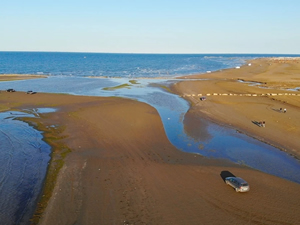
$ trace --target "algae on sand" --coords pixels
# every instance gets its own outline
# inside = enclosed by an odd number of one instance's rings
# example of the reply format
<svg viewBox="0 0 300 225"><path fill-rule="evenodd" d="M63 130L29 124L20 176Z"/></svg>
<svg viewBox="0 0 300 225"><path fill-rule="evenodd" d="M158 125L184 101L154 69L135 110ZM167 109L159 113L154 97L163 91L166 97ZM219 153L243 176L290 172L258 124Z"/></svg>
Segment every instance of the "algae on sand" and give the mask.
<svg viewBox="0 0 300 225"><path fill-rule="evenodd" d="M131 89L129 88L133 85L127 84L122 84L117 86L111 87L106 87L101 89L104 90L112 91L117 89L126 88Z"/></svg>

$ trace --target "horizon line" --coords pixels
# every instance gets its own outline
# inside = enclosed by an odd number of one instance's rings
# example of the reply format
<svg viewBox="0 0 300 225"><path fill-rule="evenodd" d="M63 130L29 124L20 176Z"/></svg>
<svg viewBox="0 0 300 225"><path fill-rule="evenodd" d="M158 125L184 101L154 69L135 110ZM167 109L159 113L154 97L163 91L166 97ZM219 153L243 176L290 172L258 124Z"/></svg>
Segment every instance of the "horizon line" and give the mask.
<svg viewBox="0 0 300 225"><path fill-rule="evenodd" d="M217 55L221 54L228 55L300 55L300 54L292 53L159 53L139 52L131 52L133 53L127 52L97 52L73 51L34 51L28 50L30 51L20 50L6 50L4 51L0 50L0 52L23 52L42 53L76 53L95 54L135 54L162 55L206 55L204 54L213 55Z"/></svg>

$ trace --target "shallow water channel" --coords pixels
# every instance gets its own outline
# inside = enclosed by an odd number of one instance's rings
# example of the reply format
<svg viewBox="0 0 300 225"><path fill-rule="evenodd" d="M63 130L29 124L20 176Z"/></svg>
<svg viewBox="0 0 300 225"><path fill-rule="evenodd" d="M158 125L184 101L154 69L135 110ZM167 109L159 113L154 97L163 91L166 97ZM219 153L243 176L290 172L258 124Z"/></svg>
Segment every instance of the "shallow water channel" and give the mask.
<svg viewBox="0 0 300 225"><path fill-rule="evenodd" d="M153 106L158 110L164 125L166 133L171 143L181 150L187 152L199 154L207 157L224 159L256 169L276 176L300 183L300 162L290 155L274 147L239 132L231 128L221 126L201 118L199 120L194 128L186 127L183 125L184 116L189 107L186 101L175 95L164 92L154 92L140 98L140 100L145 102Z"/></svg>
<svg viewBox="0 0 300 225"><path fill-rule="evenodd" d="M50 146L42 140L43 137L41 133L26 123L19 120L17 118L22 119L22 117L38 117L39 113L53 111L49 109L35 109L32 110L21 112L12 111L0 113L0 184L0 224L10 225L11 224L26 224L32 215L44 180L50 158Z"/></svg>
<svg viewBox="0 0 300 225"><path fill-rule="evenodd" d="M199 126L192 130L183 125L184 116L189 108L188 102L178 96L167 92L161 87L167 87L172 80L141 79L134 83L130 83L128 79L97 79L74 77L51 77L46 79L41 79L18 81L0 82L0 90L12 88L18 91L26 91L31 90L39 92L58 93L65 93L77 95L98 96L117 96L135 99L148 104L156 108L160 115L167 135L171 143L182 151L199 154L207 157L225 159L236 163L245 165L276 176L300 183L300 162L291 156L276 148L240 133L235 130L217 125L203 119L198 119ZM17 117L22 117L22 115L17 115L13 112L0 113L1 123L0 127L1 137L0 155L2 173L0 179L0 219L6 219L7 223L23 221L33 210L45 176L50 151L50 147L42 141L42 134L23 122L13 119ZM113 88L122 84L129 84L123 88ZM37 115L36 111L26 114ZM109 90L103 90L107 87L113 87Z"/></svg>

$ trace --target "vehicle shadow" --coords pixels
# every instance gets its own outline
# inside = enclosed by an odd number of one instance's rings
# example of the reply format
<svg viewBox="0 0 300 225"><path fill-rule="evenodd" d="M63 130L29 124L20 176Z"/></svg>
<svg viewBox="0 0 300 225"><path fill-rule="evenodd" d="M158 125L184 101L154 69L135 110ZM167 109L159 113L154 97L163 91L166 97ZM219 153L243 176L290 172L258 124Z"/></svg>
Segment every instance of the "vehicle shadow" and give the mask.
<svg viewBox="0 0 300 225"><path fill-rule="evenodd" d="M273 111L281 113L282 111L282 109L272 108Z"/></svg>
<svg viewBox="0 0 300 225"><path fill-rule="evenodd" d="M228 171L222 171L220 174L220 175L224 182L226 181L224 180L228 177L237 177L235 175Z"/></svg>
<svg viewBox="0 0 300 225"><path fill-rule="evenodd" d="M261 127L261 123L258 121L252 121L252 123L260 127Z"/></svg>

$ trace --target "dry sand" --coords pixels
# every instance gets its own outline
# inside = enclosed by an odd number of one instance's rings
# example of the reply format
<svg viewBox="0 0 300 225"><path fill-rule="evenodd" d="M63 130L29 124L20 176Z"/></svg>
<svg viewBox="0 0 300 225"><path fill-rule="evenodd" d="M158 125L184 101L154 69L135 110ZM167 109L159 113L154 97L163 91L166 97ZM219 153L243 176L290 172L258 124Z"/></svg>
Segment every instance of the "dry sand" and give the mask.
<svg viewBox="0 0 300 225"><path fill-rule="evenodd" d="M109 224L151 224L155 225L175 224L297 224L300 220L300 207L299 184L295 183L242 166L225 161L209 159L197 155L181 152L171 145L165 134L161 120L156 110L149 105L131 100L116 98L87 97L38 93L34 95L28 95L19 92L11 93L1 92L0 97L1 110L40 107L55 107L60 109L56 112L43 115L37 121L47 127L54 124L65 128L52 143L64 143L72 150L65 159L64 164L58 175L52 195L38 224ZM216 113L223 114L223 108L239 108L233 116L241 114L246 118L238 103L243 102L242 97L235 98L236 103L224 97L224 99L210 98L206 101L200 103L197 98L186 98L193 103L185 121L192 120L199 115L205 114L213 119ZM230 174L243 177L250 183L252 190L248 193L237 193L223 182L223 178ZM261 119L257 112L268 111L283 116L292 115L291 105L288 109L288 113L284 115L264 106L264 100L260 104L252 103L254 108L253 118L241 119L243 124L249 123L249 127L253 125L254 129L267 131L271 125L266 116L267 128L260 128L251 124L251 119ZM178 93L192 91L198 92L198 83L192 88L193 83L182 82L176 88ZM266 98L267 101L281 103L279 101ZM224 84L220 88L228 87ZM184 89L187 84L189 89ZM222 118L221 122L226 123Z"/></svg>
<svg viewBox="0 0 300 225"><path fill-rule="evenodd" d="M190 80L178 83L173 86L173 90L191 103L191 108L185 117L196 116L191 114L197 114L197 116L205 116L216 122L235 128L242 132L283 149L298 158L300 158L300 91L288 91L292 88L300 87L300 59L291 59L287 58L279 59L268 58L266 59L259 59L251 61L251 66L246 65L238 69L230 69L209 74L203 74L190 77L198 80ZM264 128L257 126L255 122L265 121L266 125ZM257 82L261 83L257 85L250 85L246 82L241 82L238 80ZM199 94L207 97L207 101L201 101ZM280 112L280 108L287 108L287 113ZM200 80L198 78L205 79L209 78L209 80Z"/></svg>

